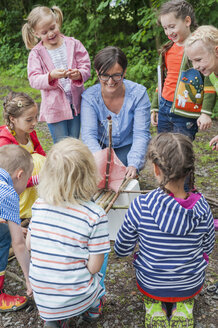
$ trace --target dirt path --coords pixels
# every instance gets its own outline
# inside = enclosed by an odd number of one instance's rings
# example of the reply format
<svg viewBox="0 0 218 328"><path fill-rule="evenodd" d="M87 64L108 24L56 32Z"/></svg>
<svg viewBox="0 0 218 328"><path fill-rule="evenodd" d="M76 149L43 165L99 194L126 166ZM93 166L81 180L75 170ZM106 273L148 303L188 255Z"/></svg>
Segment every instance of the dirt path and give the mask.
<svg viewBox="0 0 218 328"><path fill-rule="evenodd" d="M106 279L107 301L102 316L98 322L94 324L83 324L78 327L113 328L119 328L144 327L144 313L142 298L136 287L134 271L132 265L132 256L122 259L118 259L113 252L113 241L112 244L112 252L110 253ZM195 141L196 157L196 184L198 189L206 195L217 199L217 187L218 183L217 174L217 169L218 153L212 152L208 145L210 138L218 132L218 121L215 121L212 129L206 133L200 133ZM207 286L211 285L218 281L218 276L217 272L218 264L218 248L217 243L210 259L209 266L207 270L205 286L203 292L196 298L194 311L196 328L217 328L218 316L216 311L217 305L217 295L207 292ZM30 300L28 307L18 312L12 313L0 313L0 328L10 327L17 328L27 327L36 328L43 327L43 323L39 317L33 300ZM8 293L15 294L24 294L25 290L21 283L6 276L5 288ZM140 179L141 188L148 189L154 188L156 184L147 167L141 174ZM52 143L45 124L40 124L38 128L39 137L45 150L49 149ZM22 273L17 263L16 258L9 263L7 270L22 277ZM214 216L218 217L217 208L212 208ZM71 327L76 327L76 320L72 318Z"/></svg>

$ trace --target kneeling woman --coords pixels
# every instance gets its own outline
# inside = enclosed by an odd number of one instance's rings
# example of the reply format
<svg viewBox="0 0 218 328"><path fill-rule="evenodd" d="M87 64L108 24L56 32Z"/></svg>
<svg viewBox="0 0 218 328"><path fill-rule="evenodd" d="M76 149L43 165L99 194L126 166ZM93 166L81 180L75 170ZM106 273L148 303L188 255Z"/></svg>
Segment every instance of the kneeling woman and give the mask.
<svg viewBox="0 0 218 328"><path fill-rule="evenodd" d="M112 116L112 145L118 158L127 166L126 173L126 177L134 178L139 170L143 167L148 144L150 140L150 103L145 86L124 79L126 73L127 63L127 59L124 53L118 47L108 46L100 51L95 57L94 62L94 66L99 79L99 83L89 88L82 94L81 117L81 135L83 141L93 153L108 146L108 116Z"/></svg>

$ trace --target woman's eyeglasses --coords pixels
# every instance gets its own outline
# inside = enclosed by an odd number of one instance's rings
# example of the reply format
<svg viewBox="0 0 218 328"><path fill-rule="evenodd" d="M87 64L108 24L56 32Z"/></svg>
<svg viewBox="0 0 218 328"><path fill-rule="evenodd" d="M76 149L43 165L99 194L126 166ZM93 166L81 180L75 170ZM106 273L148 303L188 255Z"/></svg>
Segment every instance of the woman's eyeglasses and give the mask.
<svg viewBox="0 0 218 328"><path fill-rule="evenodd" d="M100 74L98 75L99 79L105 82L109 80L111 77L114 82L118 82L122 79L123 75L123 73L121 74L117 74L119 73L111 75L107 74Z"/></svg>

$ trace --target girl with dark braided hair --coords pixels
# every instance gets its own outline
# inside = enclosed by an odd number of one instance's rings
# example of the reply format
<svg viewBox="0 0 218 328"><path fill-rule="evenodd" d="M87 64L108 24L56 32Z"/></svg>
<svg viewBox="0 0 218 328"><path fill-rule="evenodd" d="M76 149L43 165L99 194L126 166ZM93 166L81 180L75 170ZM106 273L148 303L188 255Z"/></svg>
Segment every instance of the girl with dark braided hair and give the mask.
<svg viewBox="0 0 218 328"><path fill-rule="evenodd" d="M191 140L186 135L169 133L160 133L150 141L147 157L152 163L154 174L159 183L160 187L145 195L138 196L131 204L128 210L115 242L115 251L118 256L126 256L132 253L137 243L139 249L135 255L134 265L136 272L137 287L144 296L144 302L146 311L145 322L145 327L149 328L154 327L194 327L193 310L194 298L202 289L205 277L205 270L208 264L208 256L212 251L214 244L215 236L213 218L210 208L203 195L193 189L194 183L194 164L195 158ZM184 188L184 182L187 176L190 176L190 192L186 192Z"/></svg>

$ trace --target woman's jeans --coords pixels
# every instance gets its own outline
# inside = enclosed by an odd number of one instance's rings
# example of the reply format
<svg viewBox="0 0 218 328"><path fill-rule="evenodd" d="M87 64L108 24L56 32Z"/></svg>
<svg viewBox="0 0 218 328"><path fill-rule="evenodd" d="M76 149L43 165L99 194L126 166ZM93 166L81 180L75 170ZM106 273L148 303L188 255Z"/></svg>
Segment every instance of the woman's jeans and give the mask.
<svg viewBox="0 0 218 328"><path fill-rule="evenodd" d="M9 229L8 224L4 223L0 223L0 273L4 271L5 271L8 261L9 250L11 242L11 237Z"/></svg>
<svg viewBox="0 0 218 328"><path fill-rule="evenodd" d="M80 132L80 115L79 113L76 117L74 114L74 118L69 120L66 120L55 123L47 123L49 129L54 143L56 143L62 139L68 137L79 138ZM73 107L72 110L73 112Z"/></svg>
<svg viewBox="0 0 218 328"><path fill-rule="evenodd" d="M196 121L198 121L194 118L189 118L178 115L175 114L170 112L170 110L172 106L172 102L166 100L162 97L161 96L158 115L158 133L163 132L167 132L180 133L185 135L189 137L193 140L195 139L195 135L198 131L198 127Z"/></svg>

